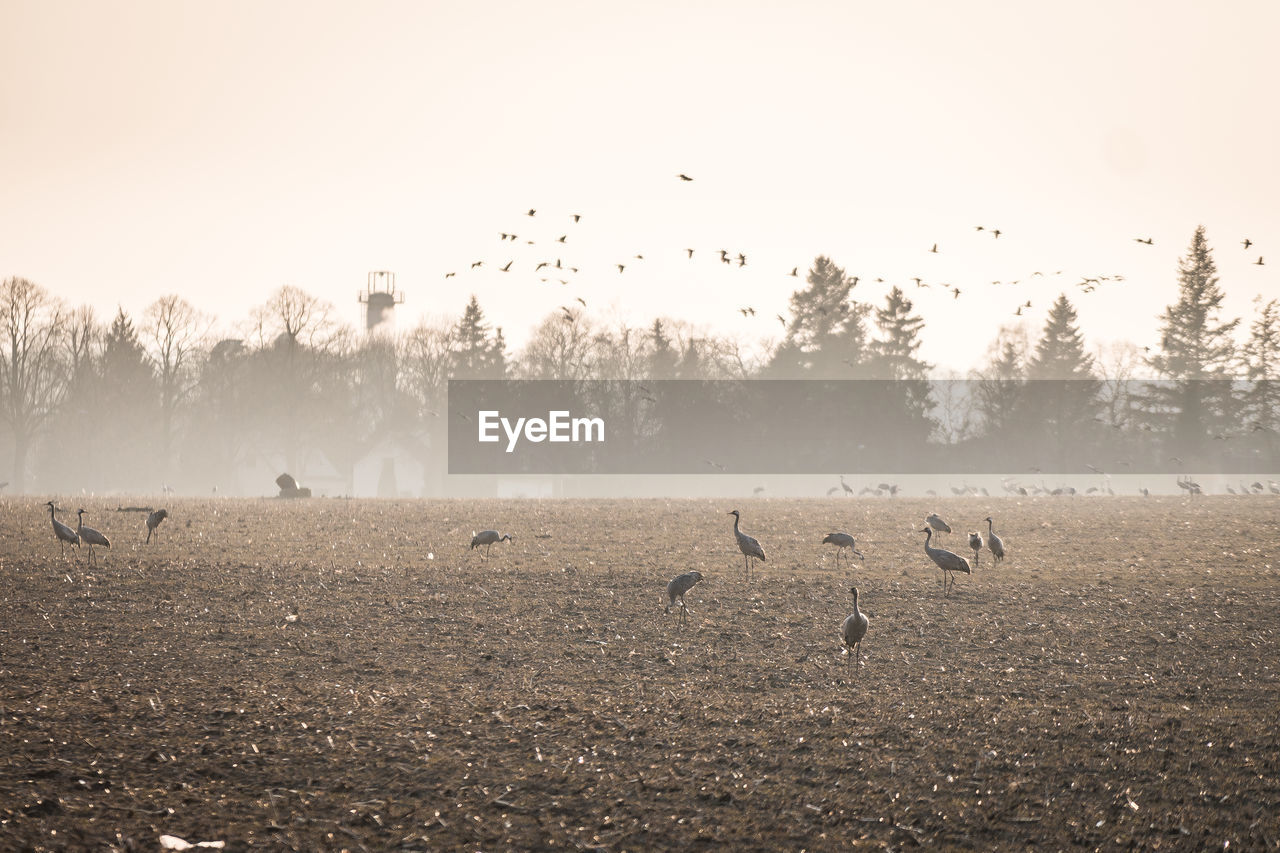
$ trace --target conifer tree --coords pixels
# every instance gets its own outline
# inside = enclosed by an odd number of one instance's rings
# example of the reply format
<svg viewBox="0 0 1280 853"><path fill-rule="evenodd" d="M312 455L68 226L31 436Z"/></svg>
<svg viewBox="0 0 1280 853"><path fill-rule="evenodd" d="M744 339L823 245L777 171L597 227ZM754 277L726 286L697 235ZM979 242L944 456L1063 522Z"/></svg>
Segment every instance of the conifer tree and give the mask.
<svg viewBox="0 0 1280 853"><path fill-rule="evenodd" d="M1203 228L1196 229L1187 253L1179 262L1179 294L1177 302L1167 307L1161 318L1160 349L1149 358L1148 364L1164 382L1147 386L1146 403L1152 423L1170 436L1170 450L1174 453L1192 452L1203 446L1207 434L1224 430L1233 414L1233 401L1228 380L1237 356L1232 335L1240 319L1224 321L1220 319L1225 292L1219 287L1216 265Z"/></svg>
<svg viewBox="0 0 1280 853"><path fill-rule="evenodd" d="M852 301L851 293L856 281L827 257L818 256L807 276L808 287L793 294L790 300L791 320L784 339L775 352L766 370L768 378L855 378L866 375L867 340L866 319L870 307Z"/></svg>
<svg viewBox="0 0 1280 853"><path fill-rule="evenodd" d="M473 294L458 324L454 338L451 378L466 379L503 379L506 374L505 342L500 328L491 334L477 299Z"/></svg>
<svg viewBox="0 0 1280 853"><path fill-rule="evenodd" d="M1262 431L1274 434L1280 426L1280 300L1273 299L1262 305L1250 329L1250 337L1242 352L1242 360L1247 384L1241 396L1247 425L1253 432Z"/></svg>

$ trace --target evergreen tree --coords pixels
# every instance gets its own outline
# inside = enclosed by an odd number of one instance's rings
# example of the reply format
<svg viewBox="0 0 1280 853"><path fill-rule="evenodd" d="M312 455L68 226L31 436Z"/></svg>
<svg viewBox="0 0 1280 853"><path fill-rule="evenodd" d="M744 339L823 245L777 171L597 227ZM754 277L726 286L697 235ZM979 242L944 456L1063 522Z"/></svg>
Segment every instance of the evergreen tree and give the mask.
<svg viewBox="0 0 1280 853"><path fill-rule="evenodd" d="M926 375L933 367L919 358L920 334L925 324L923 318L912 313L913 305L900 288L894 287L887 296L884 307L875 309L873 317L880 336L867 346L867 372L873 377L887 382L864 385L861 397L868 397L862 428L871 430L883 452L898 454L897 461L901 463L903 454L917 453L937 425L929 414L931 407L931 387Z"/></svg>
<svg viewBox="0 0 1280 853"><path fill-rule="evenodd" d="M1092 375L1093 358L1086 353L1083 338L1077 327L1077 315L1066 295L1062 293L1050 309L1040 341L1027 364L1026 375L1029 381L1019 401L1022 439L1039 448L1042 461L1056 463L1062 471L1076 471L1085 463L1082 455L1098 428L1094 422L1101 410L1100 385Z"/></svg>
<svg viewBox="0 0 1280 853"><path fill-rule="evenodd" d="M850 277L827 257L818 256L807 276L808 288L794 292L790 300L791 320L784 339L775 352L766 370L768 378L855 378L866 375L867 339L866 319L870 306L858 304L850 298L856 279Z"/></svg>
<svg viewBox="0 0 1280 853"><path fill-rule="evenodd" d="M1195 230L1187 255L1179 261L1179 297L1177 302L1167 307L1162 317L1160 350L1150 357L1148 364L1164 382L1147 386L1146 404L1154 424L1169 434L1171 452L1190 453L1202 447L1207 433L1223 431L1232 416L1233 402L1228 380L1236 355L1232 334L1239 323L1239 319L1223 322L1220 318L1225 292L1219 287L1216 266L1202 225Z"/></svg>
<svg viewBox="0 0 1280 853"><path fill-rule="evenodd" d="M988 365L978 373L978 380L975 388L976 408L983 421L983 434L990 436L999 436L1006 433L1017 424L1015 415L1019 408L1026 377L1026 340L1021 328L1006 327L1001 329L989 350L990 354Z"/></svg>
<svg viewBox="0 0 1280 853"><path fill-rule="evenodd" d="M108 392L101 395L96 414L101 420L102 445L111 450L94 461L98 476L97 487L103 489L155 489L159 466L154 452L159 404L159 387L147 354L128 315L120 308L104 337L99 373L101 385Z"/></svg>
<svg viewBox="0 0 1280 853"><path fill-rule="evenodd" d="M1252 432L1262 431L1274 434L1280 426L1280 300L1272 299L1260 308L1257 317L1250 328L1250 337L1242 352L1242 360L1247 384L1241 397L1247 425Z"/></svg>
<svg viewBox="0 0 1280 853"><path fill-rule="evenodd" d="M912 314L913 304L896 285L887 295L885 307L874 309L875 323L880 333L880 337L868 345L871 372L878 378L901 380L924 379L932 366L918 358L917 352L921 344L919 335L925 325L923 318Z"/></svg>
<svg viewBox="0 0 1280 853"><path fill-rule="evenodd" d="M492 336L477 299L473 294L456 328L451 361L451 378L466 379L503 379L506 373L505 341L500 327Z"/></svg>
<svg viewBox="0 0 1280 853"><path fill-rule="evenodd" d="M666 333L661 319L655 319L649 335L649 354L647 370L647 375L654 379L669 379L674 377L679 359L679 355L670 338Z"/></svg>

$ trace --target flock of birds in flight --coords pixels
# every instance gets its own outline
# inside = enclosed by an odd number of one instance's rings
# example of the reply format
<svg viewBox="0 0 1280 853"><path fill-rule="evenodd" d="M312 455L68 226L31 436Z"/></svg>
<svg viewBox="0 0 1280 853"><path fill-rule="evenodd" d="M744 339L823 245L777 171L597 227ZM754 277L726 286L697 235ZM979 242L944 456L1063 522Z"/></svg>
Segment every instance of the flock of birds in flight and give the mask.
<svg viewBox="0 0 1280 853"><path fill-rule="evenodd" d="M555 281L562 285L569 285L573 277L581 272L581 267L564 259L565 252L558 251L533 262L533 271L543 284ZM1091 293L1107 283L1124 283L1125 275L1114 273L1105 275L1082 275L1074 284L1082 293ZM960 298L965 291L951 282L931 282L918 275L904 279L920 289L936 288L951 294L953 300ZM1018 279L990 281L993 286L1013 286L1064 275L1065 270L1050 271L1036 270ZM720 264L739 269L748 266L748 258L745 252L721 248L716 250ZM509 256L501 266L480 259L470 262L469 270L479 270L487 265L505 274L515 271L517 260ZM644 253L637 253L612 263L619 276L645 259ZM975 224L974 233L990 235L993 240L999 240L1006 231ZM513 231L499 231L499 241L504 244L519 244L521 236ZM570 229L550 241L554 247L568 247L570 243ZM1034 306L1031 299L1027 299L1016 306L1012 315L1020 317ZM748 305L734 309L745 318L757 317L756 308ZM1133 237L1134 242L1147 246L1155 246L1154 237ZM564 304L561 308L565 322L575 318L574 310ZM693 261L699 249L687 247L682 250L687 261ZM568 218L572 226L582 221L582 214L572 212ZM522 215L533 220L539 213L538 208L530 208ZM800 266L795 266L785 275L794 278L801 277ZM935 241L925 254L944 254ZM785 330L789 322L781 313L774 316ZM1241 243L1246 252L1256 243L1246 237ZM681 173L676 176L683 183L694 181L689 175ZM1264 255L1259 255L1252 265L1265 266ZM524 245L539 246L539 241L525 238ZM848 277L855 287L862 279L857 275ZM444 273L445 280L458 275L457 270ZM584 309L587 305L586 300L580 296L575 299ZM886 278L878 277L872 280L879 285L886 284Z"/></svg>

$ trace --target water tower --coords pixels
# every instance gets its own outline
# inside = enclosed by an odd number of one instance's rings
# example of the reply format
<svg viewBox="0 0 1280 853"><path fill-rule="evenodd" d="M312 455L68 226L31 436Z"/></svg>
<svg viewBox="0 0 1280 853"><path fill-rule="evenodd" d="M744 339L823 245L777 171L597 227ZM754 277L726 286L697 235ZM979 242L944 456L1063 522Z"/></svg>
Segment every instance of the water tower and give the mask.
<svg viewBox="0 0 1280 853"><path fill-rule="evenodd" d="M404 295L396 290L395 273L388 271L373 271L368 273L367 291L358 294L358 300L365 308L365 316L366 332L371 334L379 327L386 324L385 328L391 329L394 317L394 309L397 304L403 303Z"/></svg>

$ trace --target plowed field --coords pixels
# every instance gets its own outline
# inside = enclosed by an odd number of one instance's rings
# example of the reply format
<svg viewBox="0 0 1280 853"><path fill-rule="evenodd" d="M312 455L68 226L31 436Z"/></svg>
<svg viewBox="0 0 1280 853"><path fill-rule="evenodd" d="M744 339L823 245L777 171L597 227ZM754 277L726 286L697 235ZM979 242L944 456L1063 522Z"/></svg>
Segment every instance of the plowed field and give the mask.
<svg viewBox="0 0 1280 853"><path fill-rule="evenodd" d="M114 545L90 568L83 549L62 556L39 498L0 502L0 849L159 849L159 836L225 841L228 849L523 850L1043 848L1276 849L1280 845L1279 498L1231 498L644 501L172 501L158 542L146 547L142 516L100 499L83 504ZM988 551L947 597L918 530L935 509L957 530L938 544L969 556L966 532L991 513L1009 556L995 567ZM870 625L859 667L842 654L838 631L857 584ZM670 577L697 568L707 579L688 594L688 625L663 612L662 591ZM728 509L769 554L756 582L746 584ZM831 530L852 532L867 559L850 562L819 542ZM466 548L474 530L495 527L516 537L484 552Z"/></svg>

